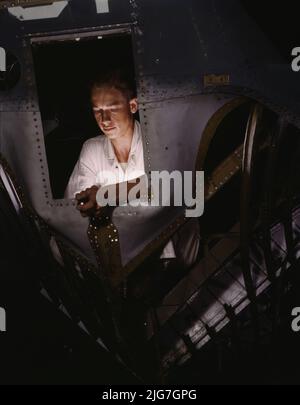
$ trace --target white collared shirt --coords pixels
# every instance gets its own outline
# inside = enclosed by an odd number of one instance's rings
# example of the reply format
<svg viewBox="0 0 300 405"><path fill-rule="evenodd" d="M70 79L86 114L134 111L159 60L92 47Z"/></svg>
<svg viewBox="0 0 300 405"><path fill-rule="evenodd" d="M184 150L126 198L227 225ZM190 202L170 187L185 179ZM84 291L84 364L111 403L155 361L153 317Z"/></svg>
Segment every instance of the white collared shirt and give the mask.
<svg viewBox="0 0 300 405"><path fill-rule="evenodd" d="M142 141L141 128L139 122L135 121L135 125L127 167L124 169L117 159L111 141L104 135L97 136L86 141L83 145L78 162L76 164L65 192L65 198L74 198L76 194L95 185L100 186L105 186L135 179L145 174L144 163L143 145Z"/></svg>
<svg viewBox="0 0 300 405"><path fill-rule="evenodd" d="M95 185L98 186L105 186L136 179L145 174L142 137L140 123L135 120L135 124L130 153L129 156L127 166L121 164L117 160L112 143L104 134L87 140L83 145L78 162L76 164L65 192L65 198L74 198L76 194ZM164 259L176 258L173 242L170 240L165 247L160 257Z"/></svg>

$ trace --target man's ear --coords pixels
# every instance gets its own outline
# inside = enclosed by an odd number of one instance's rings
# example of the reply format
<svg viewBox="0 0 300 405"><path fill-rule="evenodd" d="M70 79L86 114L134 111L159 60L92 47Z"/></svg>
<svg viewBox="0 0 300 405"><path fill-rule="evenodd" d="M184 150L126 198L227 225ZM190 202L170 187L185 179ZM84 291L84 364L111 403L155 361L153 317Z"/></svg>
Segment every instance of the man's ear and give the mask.
<svg viewBox="0 0 300 405"><path fill-rule="evenodd" d="M134 98L130 100L130 110L132 114L135 114L138 110L138 102L137 98Z"/></svg>

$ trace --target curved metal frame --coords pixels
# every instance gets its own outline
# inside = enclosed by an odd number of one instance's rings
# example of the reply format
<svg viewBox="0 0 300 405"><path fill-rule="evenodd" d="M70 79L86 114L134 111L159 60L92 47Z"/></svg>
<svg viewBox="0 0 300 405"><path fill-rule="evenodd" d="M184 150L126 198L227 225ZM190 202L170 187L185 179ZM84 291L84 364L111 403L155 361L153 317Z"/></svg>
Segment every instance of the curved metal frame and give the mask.
<svg viewBox="0 0 300 405"><path fill-rule="evenodd" d="M250 208L251 200L252 179L254 162L256 155L257 137L258 129L262 115L263 109L262 105L255 103L250 114L245 137L243 157L241 194L240 217L240 238L241 252L243 267L243 273L245 285L251 305L251 309L253 320L254 332L256 339L258 339L259 333L258 315L256 301L256 291L254 285L250 267L250 236L253 228L253 224L251 221L251 212Z"/></svg>

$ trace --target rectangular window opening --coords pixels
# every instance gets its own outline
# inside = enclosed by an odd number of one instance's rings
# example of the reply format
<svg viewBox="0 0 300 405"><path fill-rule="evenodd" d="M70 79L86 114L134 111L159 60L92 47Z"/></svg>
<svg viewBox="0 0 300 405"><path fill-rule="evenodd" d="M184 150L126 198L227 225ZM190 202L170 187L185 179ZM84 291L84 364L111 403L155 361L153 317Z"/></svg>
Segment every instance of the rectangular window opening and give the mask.
<svg viewBox="0 0 300 405"><path fill-rule="evenodd" d="M136 92L133 50L131 32L129 28L123 29L119 29L87 33L61 35L31 38L34 65L39 103L42 120L52 194L54 199L62 199L72 172L77 161L83 144L88 139L102 134L93 115L90 99L90 86L93 79L114 70L120 70L131 83Z"/></svg>

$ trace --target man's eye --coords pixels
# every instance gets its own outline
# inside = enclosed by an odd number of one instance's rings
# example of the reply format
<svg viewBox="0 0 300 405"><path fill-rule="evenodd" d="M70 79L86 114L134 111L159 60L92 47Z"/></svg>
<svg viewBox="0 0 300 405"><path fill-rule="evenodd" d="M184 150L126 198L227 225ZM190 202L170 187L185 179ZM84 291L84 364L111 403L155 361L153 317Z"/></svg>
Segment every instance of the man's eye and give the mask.
<svg viewBox="0 0 300 405"><path fill-rule="evenodd" d="M112 113L116 113L121 109L117 107L116 107L112 109L110 109L111 114Z"/></svg>

